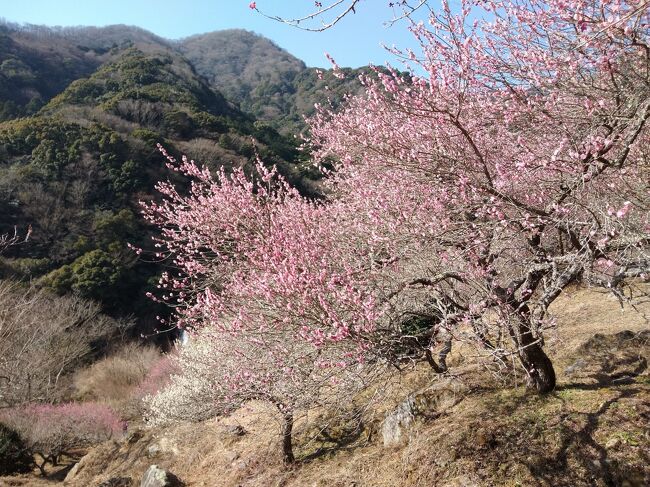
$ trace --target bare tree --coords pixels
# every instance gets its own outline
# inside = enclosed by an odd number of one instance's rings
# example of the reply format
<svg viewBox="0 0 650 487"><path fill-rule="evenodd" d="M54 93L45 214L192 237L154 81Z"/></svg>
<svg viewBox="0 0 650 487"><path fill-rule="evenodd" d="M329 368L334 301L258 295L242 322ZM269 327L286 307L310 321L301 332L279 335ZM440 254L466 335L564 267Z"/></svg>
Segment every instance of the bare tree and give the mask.
<svg viewBox="0 0 650 487"><path fill-rule="evenodd" d="M62 378L93 353L93 342L101 338L108 337L124 324L100 313L100 305L74 296L59 297L16 282L4 281L0 283L0 408L15 406L31 402L51 402L59 397L61 393L59 386Z"/></svg>

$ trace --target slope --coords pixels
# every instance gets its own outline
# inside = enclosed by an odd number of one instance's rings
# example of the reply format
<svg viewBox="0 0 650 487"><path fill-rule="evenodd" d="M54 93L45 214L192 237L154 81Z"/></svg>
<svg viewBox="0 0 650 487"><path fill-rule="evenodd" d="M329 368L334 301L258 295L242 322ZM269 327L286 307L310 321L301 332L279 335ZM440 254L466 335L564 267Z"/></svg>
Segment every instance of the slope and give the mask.
<svg viewBox="0 0 650 487"><path fill-rule="evenodd" d="M138 200L153 198L154 183L170 176L154 146L159 141L175 154L183 153L213 166L247 166L258 152L268 164L276 164L295 183L301 185L302 177L296 165L297 151L289 140L240 111L205 83L179 53L163 45L147 42L107 51L108 60L87 78L76 79L31 117L6 121L0 125L0 231L10 231L16 224L23 230L29 223L34 231L29 242L14 248L3 257L2 275L35 279L61 293L74 292L102 302L106 310L114 314L136 313L142 331L150 332L157 325L155 315L165 314L144 298L145 291L156 284L155 275L162 271L162 265L138 261L126 247L127 242L147 245L148 230L138 215Z"/></svg>

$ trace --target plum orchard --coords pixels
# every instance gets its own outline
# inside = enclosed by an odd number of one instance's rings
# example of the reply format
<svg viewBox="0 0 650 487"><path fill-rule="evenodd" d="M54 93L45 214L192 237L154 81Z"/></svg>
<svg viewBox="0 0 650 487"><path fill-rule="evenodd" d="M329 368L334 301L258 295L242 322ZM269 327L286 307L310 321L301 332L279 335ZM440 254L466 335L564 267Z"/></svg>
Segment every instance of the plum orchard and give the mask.
<svg viewBox="0 0 650 487"><path fill-rule="evenodd" d="M543 349L544 331L554 323L547 309L569 284L579 282L606 288L623 300L626 286L648 279L650 227L648 212L650 84L650 11L648 1L464 1L454 10L445 2L437 9L428 1L429 23L409 24L420 45L420 52L395 52L417 68L405 75L392 71L362 78L366 94L349 98L339 112L321 106L311 122L310 147L316 161L328 168L323 201L311 201L301 196L274 172L257 163L258 175L249 178L241 171L213 176L189 160L169 165L193 179L189 194L183 196L169 183L158 184L164 202L145 205L146 217L161 228L160 255L171 256L180 272L163 276L159 299L176 307L178 326L209 328L215 343L222 336L237 337L233 349L218 352L240 358L237 369L227 373L228 392L215 393L215 402L250 399L251 380L264 392L285 383L286 398L310 385L314 391L325 373L330 383L347 372L427 358L438 372L447 369L443 360L437 364L431 353L437 342L470 341L498 363L517 356L533 389L544 394L556 387L553 366Z"/></svg>

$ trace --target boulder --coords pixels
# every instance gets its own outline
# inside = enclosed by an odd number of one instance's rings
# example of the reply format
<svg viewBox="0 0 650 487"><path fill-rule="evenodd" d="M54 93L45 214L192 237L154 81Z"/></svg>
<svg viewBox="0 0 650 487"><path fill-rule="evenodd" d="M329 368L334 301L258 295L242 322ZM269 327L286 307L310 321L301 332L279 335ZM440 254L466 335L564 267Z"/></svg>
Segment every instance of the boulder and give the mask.
<svg viewBox="0 0 650 487"><path fill-rule="evenodd" d="M179 450L177 445L175 441L166 437L161 437L157 442L153 443L147 447L147 456L151 458L160 455L166 454L174 456L179 454Z"/></svg>
<svg viewBox="0 0 650 487"><path fill-rule="evenodd" d="M430 386L410 395L391 412L386 416L381 429L384 447L397 446L406 440L405 434L417 418L433 419L439 416L462 400L467 389L465 385L450 379L436 381Z"/></svg>
<svg viewBox="0 0 650 487"><path fill-rule="evenodd" d="M415 407L415 397L412 395L397 406L398 407L386 417L382 425L382 435L384 447L396 446L402 442L405 431L415 419L417 414Z"/></svg>
<svg viewBox="0 0 650 487"><path fill-rule="evenodd" d="M64 486L74 481L81 472L85 468L87 461L87 455L79 460L70 470L67 474L64 480Z"/></svg>
<svg viewBox="0 0 650 487"><path fill-rule="evenodd" d="M216 437L221 441L224 446L228 447L232 446L239 441L243 436L247 434L247 430L243 426L239 425L226 424L224 425L219 425L216 429Z"/></svg>
<svg viewBox="0 0 650 487"><path fill-rule="evenodd" d="M185 484L181 481L173 474L155 465L151 465L144 474L139 487L183 487Z"/></svg>

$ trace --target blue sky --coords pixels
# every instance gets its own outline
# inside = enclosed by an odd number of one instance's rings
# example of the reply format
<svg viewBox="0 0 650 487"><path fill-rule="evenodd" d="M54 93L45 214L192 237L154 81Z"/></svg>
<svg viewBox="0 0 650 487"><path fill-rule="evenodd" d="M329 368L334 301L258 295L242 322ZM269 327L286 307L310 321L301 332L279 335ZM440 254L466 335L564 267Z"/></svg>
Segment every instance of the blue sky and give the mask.
<svg viewBox="0 0 650 487"><path fill-rule="evenodd" d="M370 63L383 64L393 59L381 46L382 42L387 45L413 46L414 42L404 23L387 28L384 22L393 16L387 0L365 0L360 4L357 14L347 16L331 30L319 33L307 32L264 18L249 8L249 0L0 0L0 16L11 22L64 26L125 24L139 26L167 38L175 39L199 33L231 28L244 28L266 36L311 66L330 67L323 53L329 52L341 66L356 67ZM289 17L294 17L309 10L315 3L310 0L257 0L257 6L268 13Z"/></svg>

